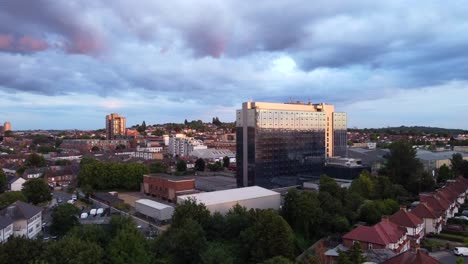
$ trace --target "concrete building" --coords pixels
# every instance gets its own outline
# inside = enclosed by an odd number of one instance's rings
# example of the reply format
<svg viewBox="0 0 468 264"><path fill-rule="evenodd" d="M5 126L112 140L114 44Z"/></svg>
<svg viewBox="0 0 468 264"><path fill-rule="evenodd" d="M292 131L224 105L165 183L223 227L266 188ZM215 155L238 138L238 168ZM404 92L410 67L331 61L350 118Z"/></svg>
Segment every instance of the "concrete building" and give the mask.
<svg viewBox="0 0 468 264"><path fill-rule="evenodd" d="M7 180L8 188L9 191L21 191L26 180L21 177L11 176L7 176Z"/></svg>
<svg viewBox="0 0 468 264"><path fill-rule="evenodd" d="M179 195L187 194L197 192L195 189L195 180L193 177L173 176L161 173L155 173L153 174L147 174L143 176L143 191L145 194L173 202L175 202Z"/></svg>
<svg viewBox="0 0 468 264"><path fill-rule="evenodd" d="M183 134L177 134L174 136L169 137L169 145L168 152L173 156L179 156L181 157L188 156L195 150L203 149L207 149L207 146L204 145L202 141L189 137L187 137Z"/></svg>
<svg viewBox="0 0 468 264"><path fill-rule="evenodd" d="M236 153L238 186L249 186L256 185L271 188L288 185L295 185L298 178L303 177L308 178L320 176L320 172L325 158L335 156L346 156L347 144L347 118L346 113L336 113L333 105L321 104L288 103L245 102L241 110L237 110L236 123L236 134L237 146Z"/></svg>
<svg viewBox="0 0 468 264"><path fill-rule="evenodd" d="M218 161L221 160L221 162L225 156L229 157L230 161L235 163L236 161L235 159L236 155L235 153L229 150L217 149L197 149L199 150L194 150L191 154L193 157L205 159Z"/></svg>
<svg viewBox="0 0 468 264"><path fill-rule="evenodd" d="M462 155L463 159L468 161L468 154L466 153L461 153L454 151L448 151L434 152L426 150L418 150L416 156L422 163L424 166L425 170L430 171L432 171L438 169L443 165L450 167L451 164L450 159L452 158L453 154L457 154L458 153Z"/></svg>
<svg viewBox="0 0 468 264"><path fill-rule="evenodd" d="M139 213L148 217L150 217L158 221L167 221L171 219L173 215L174 211L174 207L169 205L163 204L152 200L144 199L140 199L135 201L135 210Z"/></svg>
<svg viewBox="0 0 468 264"><path fill-rule="evenodd" d="M218 212L225 215L231 208L237 204L247 208L247 210L252 209L268 209L279 210L280 206L281 198L279 193L257 186L252 186L248 187L234 189L186 195L177 197L177 203L179 204L186 200L191 199L195 200L198 203L204 204L211 213Z"/></svg>
<svg viewBox="0 0 468 264"><path fill-rule="evenodd" d="M9 131L11 131L12 130L11 125L12 124L8 121L4 122L3 130L4 132Z"/></svg>
<svg viewBox="0 0 468 264"><path fill-rule="evenodd" d="M361 160L349 158L333 157L326 159L325 165L323 168L323 173L333 178L340 179L353 180L359 176L364 170L371 171L371 167L362 165Z"/></svg>
<svg viewBox="0 0 468 264"><path fill-rule="evenodd" d="M121 137L126 137L126 118L115 113L106 116L106 135L107 139L113 139Z"/></svg>
<svg viewBox="0 0 468 264"><path fill-rule="evenodd" d="M24 236L28 238L32 238L36 237L42 228L42 208L20 201L18 201L0 211L0 217L5 217L10 218L13 222L13 236Z"/></svg>

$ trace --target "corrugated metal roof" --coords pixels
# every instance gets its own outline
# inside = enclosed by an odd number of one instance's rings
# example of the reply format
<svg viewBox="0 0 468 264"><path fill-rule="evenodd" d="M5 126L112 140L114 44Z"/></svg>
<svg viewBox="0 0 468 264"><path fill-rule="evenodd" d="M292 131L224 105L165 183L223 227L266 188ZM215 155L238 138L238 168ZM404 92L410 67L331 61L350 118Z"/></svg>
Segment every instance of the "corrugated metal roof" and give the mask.
<svg viewBox="0 0 468 264"><path fill-rule="evenodd" d="M155 208L156 209L160 210L168 208L172 208L172 206L160 203L152 200L146 199L140 199L135 202L136 203L138 203Z"/></svg>

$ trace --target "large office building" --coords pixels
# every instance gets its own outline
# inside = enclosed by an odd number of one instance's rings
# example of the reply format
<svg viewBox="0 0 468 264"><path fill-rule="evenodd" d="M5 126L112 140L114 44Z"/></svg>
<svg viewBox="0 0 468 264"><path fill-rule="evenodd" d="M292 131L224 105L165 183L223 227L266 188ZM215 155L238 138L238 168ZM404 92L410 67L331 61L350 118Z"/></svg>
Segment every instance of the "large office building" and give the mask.
<svg viewBox="0 0 468 264"><path fill-rule="evenodd" d="M108 140L112 139L121 138L126 136L126 118L115 113L106 116L106 135Z"/></svg>
<svg viewBox="0 0 468 264"><path fill-rule="evenodd" d="M346 156L346 139L347 119L346 113L338 113L334 111L334 106L324 103L318 104L306 103L281 103L245 102L241 110L237 110L236 125L236 139L237 183L238 187L257 185L268 188L278 187L298 184L303 179L319 177L325 158L335 156Z"/></svg>

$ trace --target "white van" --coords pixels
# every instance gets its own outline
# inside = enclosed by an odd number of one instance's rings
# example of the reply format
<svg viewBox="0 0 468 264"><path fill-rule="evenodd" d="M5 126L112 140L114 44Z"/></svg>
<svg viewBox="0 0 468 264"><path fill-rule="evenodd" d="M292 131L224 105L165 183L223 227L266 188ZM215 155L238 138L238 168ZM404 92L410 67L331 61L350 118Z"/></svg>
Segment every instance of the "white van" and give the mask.
<svg viewBox="0 0 468 264"><path fill-rule="evenodd" d="M466 247L455 247L453 251L455 255L460 256L468 256L468 248Z"/></svg>
<svg viewBox="0 0 468 264"><path fill-rule="evenodd" d="M94 209L94 208L90 210L90 215L95 216L96 216L97 210L98 209Z"/></svg>
<svg viewBox="0 0 468 264"><path fill-rule="evenodd" d="M88 213L82 213L80 217L82 219L86 219L88 217Z"/></svg>
<svg viewBox="0 0 468 264"><path fill-rule="evenodd" d="M97 212L97 215L101 216L104 211L104 209L102 208L98 208L96 214Z"/></svg>

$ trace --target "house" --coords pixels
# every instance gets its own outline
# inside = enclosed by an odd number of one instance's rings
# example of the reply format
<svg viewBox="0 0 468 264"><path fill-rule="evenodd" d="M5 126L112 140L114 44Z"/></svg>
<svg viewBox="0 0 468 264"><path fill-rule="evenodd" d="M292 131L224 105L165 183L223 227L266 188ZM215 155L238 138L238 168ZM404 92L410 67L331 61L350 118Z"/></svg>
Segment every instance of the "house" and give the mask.
<svg viewBox="0 0 468 264"><path fill-rule="evenodd" d="M46 179L49 186L59 186L68 185L75 181L77 176L71 169L67 168L63 169L57 170L49 170L44 174Z"/></svg>
<svg viewBox="0 0 468 264"><path fill-rule="evenodd" d="M442 263L428 255L428 253L424 252L421 250L417 249L416 252L412 252L408 251L395 256L381 263L384 264L438 264Z"/></svg>
<svg viewBox="0 0 468 264"><path fill-rule="evenodd" d="M419 244L424 236L424 221L413 213L408 211L403 205L398 211L389 217L390 221L397 225L401 227L406 228L408 237L410 238L412 246Z"/></svg>
<svg viewBox="0 0 468 264"><path fill-rule="evenodd" d="M425 203L434 210L437 214L437 215L441 215L442 219L442 224L445 224L448 218L450 213L448 212L449 208L449 204L448 204L443 201L437 196L432 193L420 193L419 195L420 201Z"/></svg>
<svg viewBox="0 0 468 264"><path fill-rule="evenodd" d="M20 201L18 201L5 208L0 211L0 217L7 217L13 220L13 236L24 236L28 238L32 238L36 237L41 230L42 226L42 208Z"/></svg>
<svg viewBox="0 0 468 264"><path fill-rule="evenodd" d="M347 233L342 237L344 246L351 248L354 243L360 243L361 248L365 250L368 249L382 249L387 248L396 253L401 253L407 251L410 246L409 239L407 235L407 229L399 226L390 221L388 217L383 217L381 221L373 226L360 226Z"/></svg>
<svg viewBox="0 0 468 264"><path fill-rule="evenodd" d="M143 176L143 191L145 194L160 198L166 200L175 202L177 200L177 196L187 194L198 192L195 189L195 180L193 177L183 176L173 176L161 173L155 173L153 174L147 174Z"/></svg>
<svg viewBox="0 0 468 264"><path fill-rule="evenodd" d="M46 170L47 168L43 167L45 168L29 168L25 170L22 176L23 178L27 180L30 179L38 178L42 176Z"/></svg>
<svg viewBox="0 0 468 264"><path fill-rule="evenodd" d="M430 207L428 205L426 202L420 202L416 207L411 210L412 213L421 219L423 219L424 224L425 234L428 234L433 233L438 234L441 232L443 225L443 215L441 212L435 211Z"/></svg>
<svg viewBox="0 0 468 264"><path fill-rule="evenodd" d="M19 167L18 165L14 164L6 164L2 166L2 168L4 172L7 176L16 176L16 172Z"/></svg>
<svg viewBox="0 0 468 264"><path fill-rule="evenodd" d="M23 184L27 181L23 179L24 178L13 176L7 176L7 186L9 191L21 191L23 187Z"/></svg>
<svg viewBox="0 0 468 264"><path fill-rule="evenodd" d="M0 216L0 243L5 243L9 237L13 234L13 220L9 217L4 216Z"/></svg>

